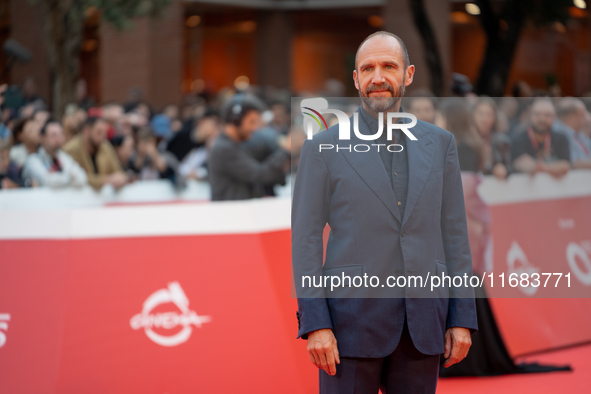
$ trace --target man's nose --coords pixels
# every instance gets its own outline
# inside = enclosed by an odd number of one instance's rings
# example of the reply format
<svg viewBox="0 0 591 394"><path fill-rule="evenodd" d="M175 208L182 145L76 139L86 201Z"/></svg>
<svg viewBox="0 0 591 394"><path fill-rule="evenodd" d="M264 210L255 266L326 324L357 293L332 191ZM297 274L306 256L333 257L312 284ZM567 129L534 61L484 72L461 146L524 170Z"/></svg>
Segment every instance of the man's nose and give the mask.
<svg viewBox="0 0 591 394"><path fill-rule="evenodd" d="M383 84L385 82L385 78L382 74L380 69L376 67L373 74L372 79L372 83L379 85Z"/></svg>

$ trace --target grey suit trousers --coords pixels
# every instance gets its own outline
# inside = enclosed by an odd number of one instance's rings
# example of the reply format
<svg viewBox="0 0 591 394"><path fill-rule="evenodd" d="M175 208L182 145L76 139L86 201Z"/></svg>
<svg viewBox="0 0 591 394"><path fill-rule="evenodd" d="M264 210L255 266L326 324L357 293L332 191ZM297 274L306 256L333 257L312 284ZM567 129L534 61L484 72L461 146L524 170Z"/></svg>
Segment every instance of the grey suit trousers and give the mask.
<svg viewBox="0 0 591 394"><path fill-rule="evenodd" d="M435 394L439 370L440 355L425 355L418 351L412 341L405 318L404 326L399 343L394 352L385 358L372 358L340 357L340 364L336 365L337 372L335 376L330 376L323 370L319 370L320 394L377 394L380 388L383 394Z"/></svg>

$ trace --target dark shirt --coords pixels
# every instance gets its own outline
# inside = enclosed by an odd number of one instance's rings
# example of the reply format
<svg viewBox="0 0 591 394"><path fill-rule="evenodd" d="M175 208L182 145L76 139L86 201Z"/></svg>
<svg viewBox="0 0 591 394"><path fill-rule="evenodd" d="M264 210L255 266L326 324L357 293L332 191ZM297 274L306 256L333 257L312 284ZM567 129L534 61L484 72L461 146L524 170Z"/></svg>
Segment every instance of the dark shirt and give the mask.
<svg viewBox="0 0 591 394"><path fill-rule="evenodd" d="M150 171L157 175L158 179L169 179L174 184L176 184L178 180L177 174L178 162L175 155L168 151L160 153L160 154L167 164L166 168L161 172L156 168L150 157L145 156L142 163L136 168L138 154L136 152L132 155L127 166L122 163L123 170L130 173L132 172L141 179L144 170ZM146 176L146 174L144 179L153 179L151 174Z"/></svg>
<svg viewBox="0 0 591 394"><path fill-rule="evenodd" d="M525 153L537 160L538 152L544 152L544 143L538 143L538 149L537 152L529 137L527 131L524 131L513 137L511 145L511 156L513 161ZM570 149L568 137L563 134L552 131L550 133L550 148L549 157L544 161L549 162L559 160L565 160L570 162Z"/></svg>
<svg viewBox="0 0 591 394"><path fill-rule="evenodd" d="M492 162L490 168L484 169L483 173L489 175L487 174L492 174L492 170L496 164L500 163L504 165L507 171L507 174L510 174L514 172L512 164L511 151L511 137L504 133L497 132L493 133L490 141L492 145Z"/></svg>
<svg viewBox="0 0 591 394"><path fill-rule="evenodd" d="M91 161L93 165L94 173L96 174L100 173L98 171L98 167L96 161L96 154L90 154Z"/></svg>
<svg viewBox="0 0 591 394"><path fill-rule="evenodd" d="M457 144L458 158L461 171L480 172L480 159L478 154L470 145L465 142L461 142Z"/></svg>
<svg viewBox="0 0 591 394"><path fill-rule="evenodd" d="M386 145L379 147L379 154L389 179L397 201L401 217L404 217L405 204L407 199L408 181L409 174L408 169L408 160L406 146L407 137L400 129L393 129L393 141L387 140L387 127L384 123L382 134L374 143ZM378 120L360 105L359 111L365 123L369 128L366 133L362 128L360 123L360 132L364 134L375 134L378 129ZM398 144L404 146L401 152L399 146L391 147L395 152L390 152L386 147L392 144ZM400 118L400 121L404 123L410 122L409 118ZM400 106L400 113L405 111ZM372 149L377 148L372 146Z"/></svg>
<svg viewBox="0 0 591 394"><path fill-rule="evenodd" d="M2 179L7 178L21 187L25 186L25 183L21 176L21 172L18 166L14 162L10 162L6 169L5 173L0 173L0 189L2 189Z"/></svg>
<svg viewBox="0 0 591 394"><path fill-rule="evenodd" d="M283 176L283 167L286 161L290 157L290 153L282 148L278 149L261 162L257 161L242 144L231 139L226 133L222 132L216 140L209 155L209 177L211 188L212 200L239 200L263 196L262 189L255 187L261 184L267 184Z"/></svg>
<svg viewBox="0 0 591 394"><path fill-rule="evenodd" d="M49 172L62 172L62 169L60 161L56 158L58 157L53 157L52 160L52 164L49 170Z"/></svg>
<svg viewBox="0 0 591 394"><path fill-rule="evenodd" d="M199 142L194 141L192 137L193 127L193 122L187 122L182 129L177 132L170 140L166 145L166 150L174 154L178 161L182 161L185 157L192 149L197 148L204 144Z"/></svg>

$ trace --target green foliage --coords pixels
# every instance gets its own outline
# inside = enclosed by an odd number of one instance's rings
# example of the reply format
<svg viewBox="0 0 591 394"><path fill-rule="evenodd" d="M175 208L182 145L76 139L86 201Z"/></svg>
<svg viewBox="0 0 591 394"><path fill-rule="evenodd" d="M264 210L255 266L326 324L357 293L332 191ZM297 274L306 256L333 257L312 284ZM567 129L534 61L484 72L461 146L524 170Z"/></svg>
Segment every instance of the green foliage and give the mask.
<svg viewBox="0 0 591 394"><path fill-rule="evenodd" d="M135 17L148 16L157 16L165 7L171 3L171 0L84 0L89 6L93 6L102 12L102 17L109 22L119 28L126 28L130 27L131 20Z"/></svg>
<svg viewBox="0 0 591 394"><path fill-rule="evenodd" d="M62 11L72 17L77 16L82 10L82 14L89 8L94 7L100 14L103 19L111 23L119 29L132 27L132 19L136 17L149 16L155 17L159 15L164 8L170 4L172 0L60 0ZM48 3L56 0L28 0L33 4L38 4L44 2Z"/></svg>

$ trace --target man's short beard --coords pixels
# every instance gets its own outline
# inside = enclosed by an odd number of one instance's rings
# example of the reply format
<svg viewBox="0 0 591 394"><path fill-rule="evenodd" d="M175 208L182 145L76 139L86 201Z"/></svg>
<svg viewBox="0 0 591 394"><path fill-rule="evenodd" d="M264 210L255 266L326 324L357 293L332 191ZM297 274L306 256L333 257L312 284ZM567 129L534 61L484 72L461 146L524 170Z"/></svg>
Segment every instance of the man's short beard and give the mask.
<svg viewBox="0 0 591 394"><path fill-rule="evenodd" d="M391 110L398 104L405 93L405 77L403 77L402 83L397 90L387 83L388 86L386 87L391 93L393 97L369 97L369 93L372 91L369 86L366 90L366 96L362 95L361 90L359 90L359 95L362 101L371 111L376 112L387 112ZM359 86L359 79L357 79L358 84ZM378 90L377 88L372 90Z"/></svg>
<svg viewBox="0 0 591 394"><path fill-rule="evenodd" d="M237 127L237 134L241 141L242 142L249 140L251 136L249 133L245 132L244 131L241 127Z"/></svg>
<svg viewBox="0 0 591 394"><path fill-rule="evenodd" d="M550 133L551 129L551 127L543 129L541 129L537 128L532 125L532 130L537 134L545 134Z"/></svg>

